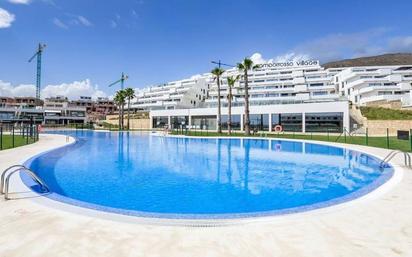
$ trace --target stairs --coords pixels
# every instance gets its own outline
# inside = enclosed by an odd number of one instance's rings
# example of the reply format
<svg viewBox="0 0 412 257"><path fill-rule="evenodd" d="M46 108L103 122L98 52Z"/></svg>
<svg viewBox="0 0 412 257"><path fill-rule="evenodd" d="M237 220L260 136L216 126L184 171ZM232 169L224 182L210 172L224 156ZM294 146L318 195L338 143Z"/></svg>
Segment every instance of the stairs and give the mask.
<svg viewBox="0 0 412 257"><path fill-rule="evenodd" d="M362 114L360 110L356 105L352 105L349 111L350 115L350 129L351 133L358 134L362 134L366 133L364 126L366 124L367 120L366 118L362 116Z"/></svg>

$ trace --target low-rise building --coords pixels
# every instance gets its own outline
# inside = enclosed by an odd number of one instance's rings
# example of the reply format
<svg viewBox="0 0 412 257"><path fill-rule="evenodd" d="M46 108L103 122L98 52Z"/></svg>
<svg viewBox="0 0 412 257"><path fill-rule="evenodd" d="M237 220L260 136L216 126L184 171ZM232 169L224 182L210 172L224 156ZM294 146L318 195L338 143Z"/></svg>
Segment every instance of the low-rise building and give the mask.
<svg viewBox="0 0 412 257"><path fill-rule="evenodd" d="M58 97L46 98L44 104L44 124L48 125L52 124L59 125L63 125L85 123L87 119L86 114L86 107L82 106L77 106L73 104L66 97L60 96L56 96Z"/></svg>

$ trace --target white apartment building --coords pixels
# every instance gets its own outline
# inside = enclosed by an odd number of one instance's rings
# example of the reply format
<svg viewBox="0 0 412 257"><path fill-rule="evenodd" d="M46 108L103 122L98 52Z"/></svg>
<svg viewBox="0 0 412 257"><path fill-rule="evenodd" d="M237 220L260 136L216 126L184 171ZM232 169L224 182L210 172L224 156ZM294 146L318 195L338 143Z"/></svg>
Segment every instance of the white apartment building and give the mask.
<svg viewBox="0 0 412 257"><path fill-rule="evenodd" d="M249 88L249 99L250 105L269 105L289 103L322 102L320 101L335 101L339 99L337 88L332 79L341 69L332 69L326 70L320 66L319 61L308 61L304 62L291 62L260 65L260 68L249 72L248 76ZM227 76L235 76L240 73L234 67L223 74L220 92L222 105L226 107L227 103L228 88L227 81ZM240 79L235 85L232 91L233 97L232 102L234 106L244 106L244 80ZM207 106L213 107L217 105L218 95L216 82L213 82L210 89L209 98L205 100Z"/></svg>
<svg viewBox="0 0 412 257"><path fill-rule="evenodd" d="M257 69L250 71L248 75L251 112L251 125L259 130L271 131L278 124L290 131L305 131L320 132L325 130L338 131L345 129L350 129L349 103L361 106L379 102L394 101L399 101L405 106L412 106L412 65L325 68L320 65L317 60L261 64ZM151 111L152 128L160 128L167 125L174 128L185 126L191 128L201 128L216 129L217 117L218 90L216 80L209 72L192 78L138 90L137 97L131 108ZM243 130L244 80L241 76L232 90L233 97L232 106L234 111L231 123L236 123L236 129ZM239 71L234 68L230 68L222 75L220 91L222 114L227 108L227 98L228 92L227 77L240 75ZM221 122L223 126L227 120L227 115L223 115Z"/></svg>
<svg viewBox="0 0 412 257"><path fill-rule="evenodd" d="M249 72L248 78L249 84L250 105L269 105L289 103L299 103L346 100L358 105L367 105L371 103L386 101L402 101L403 105L412 105L411 93L412 71L412 65L392 66L379 66L336 68L326 69L320 65L318 61L302 61L298 62L274 63L261 65L258 69ZM217 84L210 72L192 78L137 90L137 97L132 107L134 109L149 110L174 109L208 107L217 107ZM235 76L240 73L233 68L226 71L222 76L220 92L222 106L226 106L228 90L227 81L227 76ZM244 79L239 79L232 91L234 97L232 102L233 106L244 106Z"/></svg>
<svg viewBox="0 0 412 257"><path fill-rule="evenodd" d="M194 76L191 78L178 81L175 81L160 85L148 87L141 89L136 89L136 97L132 104L132 110L149 110L170 109L193 108L200 107L205 100L209 89L209 75L204 75Z"/></svg>
<svg viewBox="0 0 412 257"><path fill-rule="evenodd" d="M334 81L339 91L339 95L343 96L356 105L366 105L372 103L392 101L401 101L404 106L411 104L412 76L412 65L408 66L376 66L360 67L346 68L333 77Z"/></svg>

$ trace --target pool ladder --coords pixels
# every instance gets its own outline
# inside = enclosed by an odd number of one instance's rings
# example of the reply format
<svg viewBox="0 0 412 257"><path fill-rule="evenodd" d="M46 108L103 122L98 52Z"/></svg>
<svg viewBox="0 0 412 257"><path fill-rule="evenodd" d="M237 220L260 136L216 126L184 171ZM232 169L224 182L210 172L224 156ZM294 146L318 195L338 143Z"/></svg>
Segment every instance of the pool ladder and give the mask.
<svg viewBox="0 0 412 257"><path fill-rule="evenodd" d="M49 188L46 185L35 173L35 172L28 168L23 165L13 165L8 168L2 172L1 176L0 193L5 195L5 200L11 200L11 198L9 198L10 179L12 175L18 172L24 172L30 176L36 183L40 185L42 189L45 193L50 192Z"/></svg>
<svg viewBox="0 0 412 257"><path fill-rule="evenodd" d="M403 154L404 156L404 160L405 166L409 167L410 168L412 167L412 163L410 154L408 152L404 152L399 150L395 150L393 151L392 151L381 161L380 166L381 168L396 156L399 154Z"/></svg>

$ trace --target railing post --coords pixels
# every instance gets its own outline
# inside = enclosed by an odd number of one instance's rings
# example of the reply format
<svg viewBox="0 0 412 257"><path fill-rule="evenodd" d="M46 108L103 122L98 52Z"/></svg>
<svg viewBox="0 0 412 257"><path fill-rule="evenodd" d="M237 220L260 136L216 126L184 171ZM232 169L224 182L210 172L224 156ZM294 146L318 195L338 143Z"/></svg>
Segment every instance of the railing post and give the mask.
<svg viewBox="0 0 412 257"><path fill-rule="evenodd" d="M0 150L4 149L3 148L3 128L1 125L0 130Z"/></svg>
<svg viewBox="0 0 412 257"><path fill-rule="evenodd" d="M345 127L343 132L344 134L344 143L346 143L347 142L346 137L346 129Z"/></svg>
<svg viewBox="0 0 412 257"><path fill-rule="evenodd" d="M366 146L368 146L368 128L366 128L366 137L365 135Z"/></svg>
<svg viewBox="0 0 412 257"><path fill-rule="evenodd" d="M386 129L387 144L387 148L388 150L390 146L389 141L389 128Z"/></svg>
<svg viewBox="0 0 412 257"><path fill-rule="evenodd" d="M29 142L29 135L28 137L29 131L28 133L29 127L27 127L27 131L26 140L26 146ZM24 127L23 130L24 132Z"/></svg>
<svg viewBox="0 0 412 257"><path fill-rule="evenodd" d="M330 138L329 129L327 129L327 141L330 141Z"/></svg>
<svg viewBox="0 0 412 257"><path fill-rule="evenodd" d="M15 146L15 140L14 136L15 136L14 126L12 126L12 148L16 147Z"/></svg>
<svg viewBox="0 0 412 257"><path fill-rule="evenodd" d="M409 140L410 142L410 150L412 153L412 129L410 129L410 134L409 132L410 136Z"/></svg>

